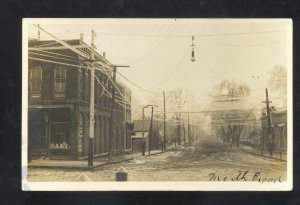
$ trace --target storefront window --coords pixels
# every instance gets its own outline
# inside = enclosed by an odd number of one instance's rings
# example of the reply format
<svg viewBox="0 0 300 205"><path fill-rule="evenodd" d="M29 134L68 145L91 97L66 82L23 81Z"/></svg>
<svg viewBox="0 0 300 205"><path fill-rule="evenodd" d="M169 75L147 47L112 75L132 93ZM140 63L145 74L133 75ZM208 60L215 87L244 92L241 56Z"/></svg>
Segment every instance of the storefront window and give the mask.
<svg viewBox="0 0 300 205"><path fill-rule="evenodd" d="M56 122L52 123L52 126L50 142L50 155L55 156L68 156L70 147L69 142L69 124L67 123L54 123Z"/></svg>

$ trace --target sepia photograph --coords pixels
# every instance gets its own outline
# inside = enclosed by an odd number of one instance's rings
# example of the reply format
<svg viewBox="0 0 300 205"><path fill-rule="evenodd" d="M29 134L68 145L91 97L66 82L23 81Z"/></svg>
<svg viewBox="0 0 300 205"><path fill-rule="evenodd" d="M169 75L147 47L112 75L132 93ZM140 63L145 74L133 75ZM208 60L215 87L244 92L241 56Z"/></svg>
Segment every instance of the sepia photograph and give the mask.
<svg viewBox="0 0 300 205"><path fill-rule="evenodd" d="M293 129L292 85L293 81L292 48L293 39L292 34L293 22L288 19L69 19L23 19L22 60L22 190L85 191L142 190L231 191L283 191L292 189Z"/></svg>

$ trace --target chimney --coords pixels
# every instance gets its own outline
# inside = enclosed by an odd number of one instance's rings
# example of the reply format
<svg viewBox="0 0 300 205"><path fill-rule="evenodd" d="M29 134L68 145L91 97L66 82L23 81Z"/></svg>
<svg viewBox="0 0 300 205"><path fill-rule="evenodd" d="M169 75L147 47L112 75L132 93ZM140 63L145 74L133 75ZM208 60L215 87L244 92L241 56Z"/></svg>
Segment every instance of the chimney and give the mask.
<svg viewBox="0 0 300 205"><path fill-rule="evenodd" d="M106 54L107 53L103 52L103 56L105 59Z"/></svg>
<svg viewBox="0 0 300 205"><path fill-rule="evenodd" d="M80 33L80 41L84 41L84 34L82 33Z"/></svg>

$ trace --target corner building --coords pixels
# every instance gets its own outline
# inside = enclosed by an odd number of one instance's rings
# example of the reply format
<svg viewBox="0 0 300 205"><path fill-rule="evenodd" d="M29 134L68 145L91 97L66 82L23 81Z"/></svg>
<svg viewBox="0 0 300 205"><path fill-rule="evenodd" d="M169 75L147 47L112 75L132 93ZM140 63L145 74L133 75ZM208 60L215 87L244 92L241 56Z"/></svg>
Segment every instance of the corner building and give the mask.
<svg viewBox="0 0 300 205"><path fill-rule="evenodd" d="M90 88L91 75L88 63L84 58L74 51L54 41L42 41L31 39L28 44L28 150L29 158L42 157L58 159L70 159L75 160L87 157L89 148ZM116 85L112 85L112 73L111 69L104 68L97 64L95 71L95 96L94 155L100 155L108 152L109 127L113 125L113 130L112 143L113 141L112 153L121 153L126 149L131 148L130 132L126 129L131 120L131 90L120 82L116 82ZM85 54L90 55L91 49L81 38L74 40L66 40L65 42ZM111 93L112 86L116 86L116 96L114 115L114 122L110 125ZM105 54L101 55L95 51L95 59L103 64L112 65L109 61L105 59Z"/></svg>

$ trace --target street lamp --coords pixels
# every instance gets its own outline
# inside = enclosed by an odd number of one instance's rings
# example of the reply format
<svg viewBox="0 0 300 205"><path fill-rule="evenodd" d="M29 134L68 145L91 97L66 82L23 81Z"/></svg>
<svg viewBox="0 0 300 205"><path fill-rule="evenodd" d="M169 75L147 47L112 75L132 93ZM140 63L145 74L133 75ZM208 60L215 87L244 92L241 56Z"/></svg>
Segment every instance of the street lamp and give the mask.
<svg viewBox="0 0 300 205"><path fill-rule="evenodd" d="M192 36L192 42L191 46L192 48L191 57L191 61L194 62L196 60L194 50L195 45L194 42L194 36Z"/></svg>

